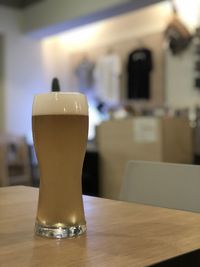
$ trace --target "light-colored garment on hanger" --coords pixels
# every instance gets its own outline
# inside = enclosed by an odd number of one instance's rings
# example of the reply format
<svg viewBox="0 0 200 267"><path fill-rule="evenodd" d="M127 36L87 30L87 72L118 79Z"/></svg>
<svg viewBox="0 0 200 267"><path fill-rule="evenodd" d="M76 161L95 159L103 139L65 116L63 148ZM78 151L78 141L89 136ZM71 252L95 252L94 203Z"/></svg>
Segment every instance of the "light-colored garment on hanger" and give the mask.
<svg viewBox="0 0 200 267"><path fill-rule="evenodd" d="M96 64L94 71L94 77L96 85L96 94L99 99L100 100L106 103L111 104L116 104L120 102L120 78L122 70L121 62L120 58L117 54L113 53L109 54L107 54L102 57L100 57Z"/></svg>

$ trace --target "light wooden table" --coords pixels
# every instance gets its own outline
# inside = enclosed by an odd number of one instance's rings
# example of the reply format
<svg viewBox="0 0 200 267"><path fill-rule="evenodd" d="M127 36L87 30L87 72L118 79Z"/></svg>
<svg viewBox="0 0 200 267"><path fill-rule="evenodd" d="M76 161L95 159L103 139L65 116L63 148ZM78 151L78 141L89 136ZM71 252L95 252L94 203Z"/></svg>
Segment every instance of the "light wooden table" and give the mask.
<svg viewBox="0 0 200 267"><path fill-rule="evenodd" d="M200 247L200 214L160 208L130 203L90 197L84 197L86 215L88 230L86 235L75 239L65 239L61 240L49 239L34 236L33 232L38 194L38 190L34 188L19 186L15 187L0 188L0 267L27 267L32 266L51 267L53 266L58 267L62 266L69 267L89 266L102 267L106 266L110 267L137 266L146 266Z"/></svg>

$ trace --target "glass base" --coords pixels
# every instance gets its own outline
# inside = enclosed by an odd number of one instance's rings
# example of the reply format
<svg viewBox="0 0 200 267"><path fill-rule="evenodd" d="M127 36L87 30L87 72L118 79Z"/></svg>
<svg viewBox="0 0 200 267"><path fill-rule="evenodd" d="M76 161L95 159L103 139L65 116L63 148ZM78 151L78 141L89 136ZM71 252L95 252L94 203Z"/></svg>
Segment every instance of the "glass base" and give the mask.
<svg viewBox="0 0 200 267"><path fill-rule="evenodd" d="M66 238L73 238L83 234L86 232L86 225L68 226L57 227L45 226L40 224L36 222L35 227L35 234L41 236L49 238L55 238L59 239Z"/></svg>

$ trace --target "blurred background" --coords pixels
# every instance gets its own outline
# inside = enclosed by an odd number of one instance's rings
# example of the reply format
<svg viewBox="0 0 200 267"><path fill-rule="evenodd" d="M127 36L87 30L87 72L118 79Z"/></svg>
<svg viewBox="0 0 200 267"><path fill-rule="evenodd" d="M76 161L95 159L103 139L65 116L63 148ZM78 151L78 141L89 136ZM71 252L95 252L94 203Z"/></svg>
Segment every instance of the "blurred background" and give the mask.
<svg viewBox="0 0 200 267"><path fill-rule="evenodd" d="M99 1L89 0L82 1L78 0L6 0L0 0L0 180L1 186L18 184L39 185L39 172L33 146L31 127L32 100L35 94L52 91L52 79L59 79L59 91L78 91L87 95L90 108L90 120L88 146L83 171L83 190L85 194L114 198L118 195L126 162L130 159L158 161L192 164L200 164L200 0L178 0L170 1L148 0L103 0Z"/></svg>

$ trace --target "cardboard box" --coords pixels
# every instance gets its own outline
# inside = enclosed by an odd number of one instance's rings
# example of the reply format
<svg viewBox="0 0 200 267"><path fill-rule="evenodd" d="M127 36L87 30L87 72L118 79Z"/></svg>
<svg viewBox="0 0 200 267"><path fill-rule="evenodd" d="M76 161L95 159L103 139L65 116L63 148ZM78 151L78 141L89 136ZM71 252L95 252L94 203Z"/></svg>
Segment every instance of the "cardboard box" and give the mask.
<svg viewBox="0 0 200 267"><path fill-rule="evenodd" d="M100 196L113 199L117 199L119 195L125 167L128 160L143 160L182 163L190 164L193 160L193 146L192 129L189 124L189 121L185 118L175 118L135 117L131 118L118 120L112 120L104 122L97 127L96 136L97 147L100 157L100 185Z"/></svg>

